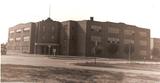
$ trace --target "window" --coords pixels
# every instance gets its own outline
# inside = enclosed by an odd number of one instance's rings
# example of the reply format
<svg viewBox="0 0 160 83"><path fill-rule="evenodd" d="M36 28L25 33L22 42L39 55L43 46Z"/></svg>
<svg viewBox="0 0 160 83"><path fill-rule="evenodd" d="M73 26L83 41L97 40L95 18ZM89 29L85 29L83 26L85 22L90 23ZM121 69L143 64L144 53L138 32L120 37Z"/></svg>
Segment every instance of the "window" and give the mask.
<svg viewBox="0 0 160 83"><path fill-rule="evenodd" d="M29 31L30 29L30 27L26 27L25 29L24 27L24 31Z"/></svg>
<svg viewBox="0 0 160 83"><path fill-rule="evenodd" d="M45 32L45 26L43 26L43 32Z"/></svg>
<svg viewBox="0 0 160 83"><path fill-rule="evenodd" d="M54 25L51 29L52 29L53 32L55 29Z"/></svg>
<svg viewBox="0 0 160 83"><path fill-rule="evenodd" d="M52 34L51 38L53 41L55 39L53 35Z"/></svg>
<svg viewBox="0 0 160 83"><path fill-rule="evenodd" d="M132 30L124 30L124 34L127 35L133 35L135 32Z"/></svg>
<svg viewBox="0 0 160 83"><path fill-rule="evenodd" d="M94 41L101 42L101 37L97 36L91 36L91 40Z"/></svg>
<svg viewBox="0 0 160 83"><path fill-rule="evenodd" d="M145 50L141 50L140 53L140 55L147 55L147 51Z"/></svg>
<svg viewBox="0 0 160 83"><path fill-rule="evenodd" d="M68 27L68 25L66 24L64 24L63 27Z"/></svg>
<svg viewBox="0 0 160 83"><path fill-rule="evenodd" d="M15 41L20 41L22 39L19 37L15 39L17 40Z"/></svg>
<svg viewBox="0 0 160 83"><path fill-rule="evenodd" d="M124 44L134 44L134 40L130 39L124 39Z"/></svg>
<svg viewBox="0 0 160 83"><path fill-rule="evenodd" d="M108 36L108 41L106 42L111 43L119 43L120 39L119 38L109 37Z"/></svg>
<svg viewBox="0 0 160 83"><path fill-rule="evenodd" d="M14 33L13 29L12 31L11 29L10 34Z"/></svg>
<svg viewBox="0 0 160 83"><path fill-rule="evenodd" d="M10 37L9 41L13 41L15 39L11 38Z"/></svg>
<svg viewBox="0 0 160 83"><path fill-rule="evenodd" d="M91 27L92 32L93 31L100 32L102 28L101 26L93 25Z"/></svg>
<svg viewBox="0 0 160 83"><path fill-rule="evenodd" d="M147 32L141 32L143 31L139 32L140 36L145 37L147 37Z"/></svg>
<svg viewBox="0 0 160 83"><path fill-rule="evenodd" d="M147 41L143 40L139 40L141 41L139 42L141 46L147 46Z"/></svg>
<svg viewBox="0 0 160 83"><path fill-rule="evenodd" d="M17 29L16 32L19 33L21 32L21 29Z"/></svg>
<svg viewBox="0 0 160 83"><path fill-rule="evenodd" d="M64 27L64 30L67 31L70 29L68 27Z"/></svg>
<svg viewBox="0 0 160 83"><path fill-rule="evenodd" d="M120 30L117 28L108 28L108 32L110 33L119 34Z"/></svg>
<svg viewBox="0 0 160 83"><path fill-rule="evenodd" d="M45 36L42 36L42 39L45 40Z"/></svg>
<svg viewBox="0 0 160 83"><path fill-rule="evenodd" d="M30 39L30 37L28 36L26 36L24 37L23 38L24 41L29 41Z"/></svg>

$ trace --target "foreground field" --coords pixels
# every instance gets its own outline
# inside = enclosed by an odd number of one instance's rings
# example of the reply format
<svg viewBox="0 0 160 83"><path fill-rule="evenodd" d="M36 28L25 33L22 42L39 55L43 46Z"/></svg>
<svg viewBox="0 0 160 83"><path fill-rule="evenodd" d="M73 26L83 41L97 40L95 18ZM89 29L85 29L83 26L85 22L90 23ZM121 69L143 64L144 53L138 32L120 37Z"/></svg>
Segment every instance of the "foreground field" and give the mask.
<svg viewBox="0 0 160 83"><path fill-rule="evenodd" d="M84 66L91 67L107 68L112 68L121 69L136 70L151 71L156 71L160 73L160 65L158 64L146 64L132 63L127 63L123 64L125 63L121 64L119 63L113 64L109 63L97 62L96 64L93 62L85 62L81 63L74 63L74 65Z"/></svg>
<svg viewBox="0 0 160 83"><path fill-rule="evenodd" d="M20 65L2 64L2 79L1 77L2 82L26 82L43 83L156 83L160 82L160 76L152 75L147 75L130 73L114 72L93 70L81 69L66 68L60 67L52 67L36 66Z"/></svg>

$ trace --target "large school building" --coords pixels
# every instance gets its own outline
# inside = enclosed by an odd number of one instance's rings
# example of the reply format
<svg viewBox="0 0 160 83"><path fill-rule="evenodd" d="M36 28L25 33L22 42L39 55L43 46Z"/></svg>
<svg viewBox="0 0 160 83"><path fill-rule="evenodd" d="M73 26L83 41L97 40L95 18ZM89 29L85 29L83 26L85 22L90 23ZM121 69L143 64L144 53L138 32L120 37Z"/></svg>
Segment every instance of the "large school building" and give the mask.
<svg viewBox="0 0 160 83"><path fill-rule="evenodd" d="M56 21L54 21L50 18L37 22L32 22L23 24L19 24L13 27L9 28L9 34L7 48L7 53L25 53L38 54L51 55L55 54L59 55L76 56L96 56L100 57L117 58L124 58L145 59L150 57L150 30L145 28L142 28L135 26L122 23L104 22L96 21L95 22L93 17L91 17L90 20L74 21L71 20L62 22Z"/></svg>

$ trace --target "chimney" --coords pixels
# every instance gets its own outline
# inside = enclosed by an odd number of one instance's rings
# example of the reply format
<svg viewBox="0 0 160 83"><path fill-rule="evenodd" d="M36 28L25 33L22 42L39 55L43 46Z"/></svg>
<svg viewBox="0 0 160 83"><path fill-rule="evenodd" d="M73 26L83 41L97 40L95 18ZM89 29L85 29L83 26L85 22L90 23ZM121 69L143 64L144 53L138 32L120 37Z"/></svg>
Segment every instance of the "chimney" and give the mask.
<svg viewBox="0 0 160 83"><path fill-rule="evenodd" d="M90 17L90 21L94 21L94 17Z"/></svg>

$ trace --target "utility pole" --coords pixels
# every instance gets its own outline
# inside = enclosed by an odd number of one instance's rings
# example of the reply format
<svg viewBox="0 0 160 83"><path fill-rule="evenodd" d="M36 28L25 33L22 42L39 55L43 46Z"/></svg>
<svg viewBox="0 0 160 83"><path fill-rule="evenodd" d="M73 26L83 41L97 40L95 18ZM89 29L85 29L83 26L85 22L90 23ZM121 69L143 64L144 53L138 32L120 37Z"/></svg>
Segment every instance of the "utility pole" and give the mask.
<svg viewBox="0 0 160 83"><path fill-rule="evenodd" d="M128 56L129 62L130 64L131 60L131 54L133 50L132 43L133 43L135 42L131 42L133 41L131 40L133 36L134 38L134 33L131 33L131 38L129 44L129 53L128 51L129 55L129 58Z"/></svg>
<svg viewBox="0 0 160 83"><path fill-rule="evenodd" d="M48 45L48 54L50 57L50 51L51 47L52 46Z"/></svg>
<svg viewBox="0 0 160 83"><path fill-rule="evenodd" d="M49 5L49 17L50 19L51 11L51 5Z"/></svg>
<svg viewBox="0 0 160 83"><path fill-rule="evenodd" d="M128 60L129 58L129 63L130 63L131 51L131 42L130 40L129 49L129 57Z"/></svg>
<svg viewBox="0 0 160 83"><path fill-rule="evenodd" d="M96 63L96 48L98 44L97 40L96 42L95 40L94 52L95 61L94 59L95 65Z"/></svg>

